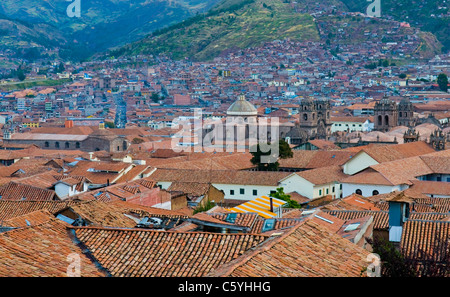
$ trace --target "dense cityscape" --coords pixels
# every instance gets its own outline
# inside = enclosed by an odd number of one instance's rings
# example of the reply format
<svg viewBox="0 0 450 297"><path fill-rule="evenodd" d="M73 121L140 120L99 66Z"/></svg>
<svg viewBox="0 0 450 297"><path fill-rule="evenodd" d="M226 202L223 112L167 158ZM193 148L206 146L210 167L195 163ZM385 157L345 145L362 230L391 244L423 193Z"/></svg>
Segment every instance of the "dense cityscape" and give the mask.
<svg viewBox="0 0 450 297"><path fill-rule="evenodd" d="M219 54L206 60L166 53L125 53L124 49L106 51L91 58L77 61L62 58L55 54L63 50L48 47L32 58L17 55L11 48L0 47L0 255L0 275L5 277L66 276L105 277L259 277L270 280L274 277L449 277L450 195L450 101L449 85L450 52L433 48L441 42L408 22L343 10L339 3L285 2L290 10L312 16L319 37L306 40L284 37L252 46L224 48ZM197 291L210 292L214 287L197 287L187 283L178 287L178 292ZM271 291L261 284L255 287L247 286L248 291ZM243 287L226 287L224 282L221 291L239 291ZM273 13L270 5L264 3L260 8ZM239 6L229 14L241 17ZM214 11L207 16L210 20L220 14ZM438 18L449 17L446 9Z"/></svg>

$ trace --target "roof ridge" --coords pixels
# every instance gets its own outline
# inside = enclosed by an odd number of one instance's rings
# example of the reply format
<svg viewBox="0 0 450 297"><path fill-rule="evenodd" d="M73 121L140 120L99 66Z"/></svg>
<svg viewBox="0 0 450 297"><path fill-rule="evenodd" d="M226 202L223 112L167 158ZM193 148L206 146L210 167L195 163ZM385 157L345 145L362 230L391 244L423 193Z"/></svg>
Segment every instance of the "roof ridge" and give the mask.
<svg viewBox="0 0 450 297"><path fill-rule="evenodd" d="M406 222L424 222L437 223L441 223L450 224L450 221L439 220L435 220L419 219L407 219Z"/></svg>
<svg viewBox="0 0 450 297"><path fill-rule="evenodd" d="M79 230L86 229L92 229L110 231L138 231L149 232L168 233L191 234L202 234L218 236L259 236L268 238L272 236L270 236L257 233L214 233L202 231L186 232L181 231L165 230L146 229L142 228L133 228L119 227L97 226L69 226L69 229L75 229Z"/></svg>

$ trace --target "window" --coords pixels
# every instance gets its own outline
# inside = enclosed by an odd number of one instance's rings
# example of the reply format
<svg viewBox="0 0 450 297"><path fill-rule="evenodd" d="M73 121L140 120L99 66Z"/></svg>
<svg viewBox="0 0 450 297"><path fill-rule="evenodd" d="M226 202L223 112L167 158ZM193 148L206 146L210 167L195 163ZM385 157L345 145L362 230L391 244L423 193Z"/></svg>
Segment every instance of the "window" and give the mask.
<svg viewBox="0 0 450 297"><path fill-rule="evenodd" d="M358 189L354 192L357 193L355 194L362 195L362 190Z"/></svg>
<svg viewBox="0 0 450 297"><path fill-rule="evenodd" d="M237 217L237 213L231 213L229 214L228 214L225 220L226 222L231 223L235 223L236 217Z"/></svg>
<svg viewBox="0 0 450 297"><path fill-rule="evenodd" d="M327 187L326 192L326 194L329 194L329 189Z"/></svg>
<svg viewBox="0 0 450 297"><path fill-rule="evenodd" d="M241 188L240 189L240 193L241 195L245 194L245 189Z"/></svg>
<svg viewBox="0 0 450 297"><path fill-rule="evenodd" d="M373 197L374 196L379 194L379 191L375 190L372 192Z"/></svg>
<svg viewBox="0 0 450 297"><path fill-rule="evenodd" d="M75 146L76 148L80 148L80 143L78 142L76 142Z"/></svg>
<svg viewBox="0 0 450 297"><path fill-rule="evenodd" d="M274 229L275 221L275 219L265 219L262 229L262 232L266 232Z"/></svg>
<svg viewBox="0 0 450 297"><path fill-rule="evenodd" d="M259 195L257 193L257 191L255 188L253 191L253 195L255 196Z"/></svg>
<svg viewBox="0 0 450 297"><path fill-rule="evenodd" d="M65 142L65 147L66 149L70 147L70 146L69 142Z"/></svg>
<svg viewBox="0 0 450 297"><path fill-rule="evenodd" d="M45 147L49 147L49 142L47 140L44 145Z"/></svg>
<svg viewBox="0 0 450 297"><path fill-rule="evenodd" d="M322 196L322 190L319 190L319 196Z"/></svg>
<svg viewBox="0 0 450 297"><path fill-rule="evenodd" d="M60 146L59 142L55 142L55 147L57 148L61 147Z"/></svg>
<svg viewBox="0 0 450 297"><path fill-rule="evenodd" d="M234 190L230 190L230 195L234 195Z"/></svg>

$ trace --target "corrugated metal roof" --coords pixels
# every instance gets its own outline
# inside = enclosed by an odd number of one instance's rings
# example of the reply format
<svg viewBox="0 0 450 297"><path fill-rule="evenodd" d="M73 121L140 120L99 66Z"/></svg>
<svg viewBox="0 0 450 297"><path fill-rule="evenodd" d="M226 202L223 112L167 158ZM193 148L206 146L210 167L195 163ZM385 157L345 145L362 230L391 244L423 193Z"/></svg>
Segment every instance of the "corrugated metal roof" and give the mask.
<svg viewBox="0 0 450 297"><path fill-rule="evenodd" d="M248 201L237 206L229 209L229 210L233 212L244 213L256 213L265 218L270 218L278 216L276 213L270 211L270 197L263 196L258 198ZM283 205L286 204L286 201L274 198L272 198L273 207L274 209Z"/></svg>

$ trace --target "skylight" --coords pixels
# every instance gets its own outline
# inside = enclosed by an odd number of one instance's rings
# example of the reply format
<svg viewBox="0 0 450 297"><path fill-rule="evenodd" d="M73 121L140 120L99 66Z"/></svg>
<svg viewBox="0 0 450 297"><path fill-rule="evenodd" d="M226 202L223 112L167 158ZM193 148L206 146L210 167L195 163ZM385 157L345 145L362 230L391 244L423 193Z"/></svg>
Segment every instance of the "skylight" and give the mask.
<svg viewBox="0 0 450 297"><path fill-rule="evenodd" d="M330 220L324 218L318 215L316 215L314 216L322 220L331 224L335 223L334 222Z"/></svg>
<svg viewBox="0 0 450 297"><path fill-rule="evenodd" d="M237 215L237 213L231 213L229 214L228 214L225 220L226 222L230 223L234 223L236 219Z"/></svg>
<svg viewBox="0 0 450 297"><path fill-rule="evenodd" d="M266 232L274 229L275 223L275 219L266 219L264 222L262 229L262 232Z"/></svg>
<svg viewBox="0 0 450 297"><path fill-rule="evenodd" d="M359 227L360 223L353 223L355 224L350 224L343 230L346 232L354 231L355 230Z"/></svg>

